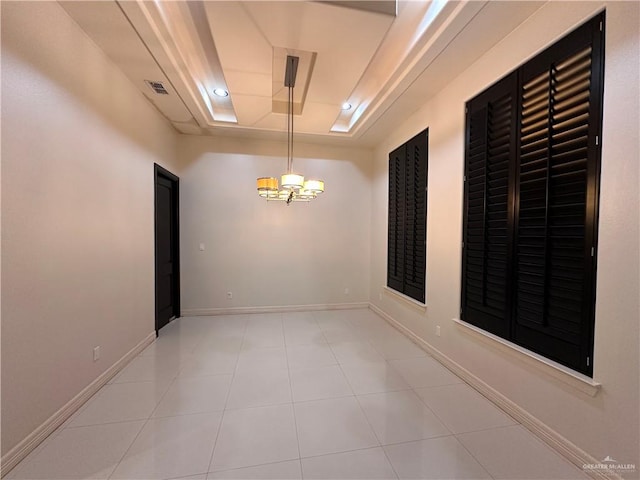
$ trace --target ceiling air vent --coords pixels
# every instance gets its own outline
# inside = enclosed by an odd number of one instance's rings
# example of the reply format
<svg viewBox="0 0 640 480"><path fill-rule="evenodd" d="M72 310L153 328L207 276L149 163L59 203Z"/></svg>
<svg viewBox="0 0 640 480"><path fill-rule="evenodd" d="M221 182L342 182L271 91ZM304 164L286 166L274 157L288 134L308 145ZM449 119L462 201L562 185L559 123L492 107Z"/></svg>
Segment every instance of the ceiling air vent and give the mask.
<svg viewBox="0 0 640 480"><path fill-rule="evenodd" d="M167 91L162 83L157 81L153 81L145 80L145 83L157 94L168 95L168 91Z"/></svg>

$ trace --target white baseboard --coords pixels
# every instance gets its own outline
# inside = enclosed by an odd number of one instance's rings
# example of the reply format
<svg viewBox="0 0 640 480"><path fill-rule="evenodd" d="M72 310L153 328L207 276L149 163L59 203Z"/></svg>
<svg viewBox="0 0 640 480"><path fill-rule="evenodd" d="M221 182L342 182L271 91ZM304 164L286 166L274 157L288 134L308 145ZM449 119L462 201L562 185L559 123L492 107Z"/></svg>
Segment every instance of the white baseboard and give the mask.
<svg viewBox="0 0 640 480"><path fill-rule="evenodd" d="M11 470L53 432L73 414L103 386L121 370L147 346L153 342L156 336L155 331L146 337L108 369L104 372L73 398L8 452L0 460L0 477L4 477Z"/></svg>
<svg viewBox="0 0 640 480"><path fill-rule="evenodd" d="M242 314L272 313L291 312L317 311L328 310L356 309L369 307L369 302L355 302L353 303L325 304L297 305L281 306L236 307L218 308L188 309L182 310L181 316L212 316L219 315Z"/></svg>
<svg viewBox="0 0 640 480"><path fill-rule="evenodd" d="M441 352L374 304L370 303L368 307L405 335L434 358L495 404L543 441L558 453L582 470L584 464L601 464L602 462L580 448L486 383L478 377ZM584 470L585 474L597 480L624 480L621 476L614 472L595 470Z"/></svg>

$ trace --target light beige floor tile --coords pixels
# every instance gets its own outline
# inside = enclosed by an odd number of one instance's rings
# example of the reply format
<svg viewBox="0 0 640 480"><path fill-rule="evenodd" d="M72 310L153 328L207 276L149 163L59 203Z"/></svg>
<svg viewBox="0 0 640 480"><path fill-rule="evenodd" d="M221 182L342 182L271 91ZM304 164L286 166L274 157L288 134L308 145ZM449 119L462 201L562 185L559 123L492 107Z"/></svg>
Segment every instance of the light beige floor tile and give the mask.
<svg viewBox="0 0 640 480"><path fill-rule="evenodd" d="M294 416L292 405L283 405L232 410L227 410L224 415L214 453L210 464L209 471L226 470L296 459L299 458Z"/></svg>
<svg viewBox="0 0 640 480"><path fill-rule="evenodd" d="M243 372L239 372L234 376L226 406L227 409L233 409L291 403L292 399L290 383L288 370L283 369L279 370L267 370Z"/></svg>
<svg viewBox="0 0 640 480"><path fill-rule="evenodd" d="M143 382L112 384L106 385L92 398L88 402L85 408L72 420L68 423L67 427L74 427L147 419L161 400L169 387L170 381L160 383L152 382Z"/></svg>
<svg viewBox="0 0 640 480"><path fill-rule="evenodd" d="M400 391L358 396L358 400L379 440L383 445L442 436L451 435L449 431L421 401L413 391Z"/></svg>
<svg viewBox="0 0 640 480"><path fill-rule="evenodd" d="M12 471L7 478L12 479L45 479L49 480L58 479L107 479L113 471L144 425L144 421L129 422L65 429L35 455L28 457Z"/></svg>
<svg viewBox="0 0 640 480"><path fill-rule="evenodd" d="M160 417L220 411L224 410L232 378L231 374L201 377L177 377L152 414L153 417Z"/></svg>
<svg viewBox="0 0 640 480"><path fill-rule="evenodd" d="M410 387L402 377L386 362L373 362L371 363L365 363L345 364L341 366L342 369L353 390L357 394L364 394L403 390L410 389Z"/></svg>
<svg viewBox="0 0 640 480"><path fill-rule="evenodd" d="M387 446L384 449L399 478L406 479L460 480L465 479L471 480L492 479L485 470L453 436L442 437Z"/></svg>
<svg viewBox="0 0 640 480"><path fill-rule="evenodd" d="M458 384L420 389L415 391L426 404L453 433L460 433L469 432L491 428L512 425L517 423L488 400L466 384Z"/></svg>
<svg viewBox="0 0 640 480"><path fill-rule="evenodd" d="M354 342L347 342L335 343L330 346L334 354L340 364L357 364L377 362L384 363L384 359L373 347L368 341L356 341Z"/></svg>
<svg viewBox="0 0 640 480"><path fill-rule="evenodd" d="M257 348L241 352L239 356L236 371L239 373L253 371L288 369L285 346L281 347L277 347Z"/></svg>
<svg viewBox="0 0 640 480"><path fill-rule="evenodd" d="M290 373L292 393L294 402L299 402L347 396L353 395L352 390L343 373L340 367L336 365L319 367L301 370L291 371Z"/></svg>
<svg viewBox="0 0 640 480"><path fill-rule="evenodd" d="M208 465L214 446L222 412L150 419L144 427L131 447L114 472L111 478L116 479L160 479L181 477L203 473L207 471Z"/></svg>
<svg viewBox="0 0 640 480"><path fill-rule="evenodd" d="M373 346L384 358L389 360L398 359L403 359L427 356L426 352L420 348L406 337L392 337L372 338L370 341Z"/></svg>
<svg viewBox="0 0 640 480"><path fill-rule="evenodd" d="M287 359L290 370L296 370L333 365L338 363L330 347L326 344L316 345L311 344L309 345L299 345L287 346Z"/></svg>
<svg viewBox="0 0 640 480"><path fill-rule="evenodd" d="M272 480L297 480L302 478L301 469L299 460L293 460L291 461L281 462L236 469L209 473L207 480L220 479Z"/></svg>
<svg viewBox="0 0 640 480"><path fill-rule="evenodd" d="M180 364L179 377L192 377L216 375L233 374L237 365L239 353L235 351L222 351L212 348L208 350L202 350L186 359Z"/></svg>
<svg viewBox="0 0 640 480"><path fill-rule="evenodd" d="M346 451L376 446L379 444L358 403L354 397L341 398L299 403L294 404L301 456L306 457Z"/></svg>
<svg viewBox="0 0 640 480"><path fill-rule="evenodd" d="M452 373L438 362L430 357L420 357L414 358L388 361L407 382L414 388L448 385L462 383L462 380Z"/></svg>
<svg viewBox="0 0 640 480"><path fill-rule="evenodd" d="M382 448L373 448L301 459L305 479L331 479L335 480L348 479L360 479L364 480L375 479L393 479L397 478Z"/></svg>

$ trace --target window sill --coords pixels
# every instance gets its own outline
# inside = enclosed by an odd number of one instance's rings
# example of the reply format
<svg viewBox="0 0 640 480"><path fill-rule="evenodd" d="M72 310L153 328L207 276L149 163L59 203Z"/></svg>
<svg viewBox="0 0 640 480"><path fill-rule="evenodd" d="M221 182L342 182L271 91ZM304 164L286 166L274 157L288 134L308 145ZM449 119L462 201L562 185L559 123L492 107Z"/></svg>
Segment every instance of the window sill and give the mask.
<svg viewBox="0 0 640 480"><path fill-rule="evenodd" d="M506 348L505 350L512 353L517 352L523 356L518 355L519 357L548 374L561 381L593 397L597 394L601 387L600 383L585 375L574 371L567 367L528 350L504 339L492 334L459 319L453 319L454 322L471 334L498 344Z"/></svg>
<svg viewBox="0 0 640 480"><path fill-rule="evenodd" d="M425 313L427 309L427 305L416 300L393 289L387 286L383 286L383 293L403 302L406 305L421 313Z"/></svg>

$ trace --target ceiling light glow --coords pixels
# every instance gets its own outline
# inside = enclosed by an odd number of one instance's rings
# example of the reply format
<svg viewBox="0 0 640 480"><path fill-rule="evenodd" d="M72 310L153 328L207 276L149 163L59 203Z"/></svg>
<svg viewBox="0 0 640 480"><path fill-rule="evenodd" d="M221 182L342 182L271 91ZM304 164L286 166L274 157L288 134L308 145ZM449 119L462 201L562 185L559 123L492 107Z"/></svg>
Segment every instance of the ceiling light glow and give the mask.
<svg viewBox="0 0 640 480"><path fill-rule="evenodd" d="M351 109L352 107L352 105L350 103L346 102L342 104L341 108L343 111L347 111Z"/></svg>
<svg viewBox="0 0 640 480"><path fill-rule="evenodd" d="M216 96L223 97L227 97L229 94L230 93L226 90L222 88L217 88L213 90L213 92Z"/></svg>

